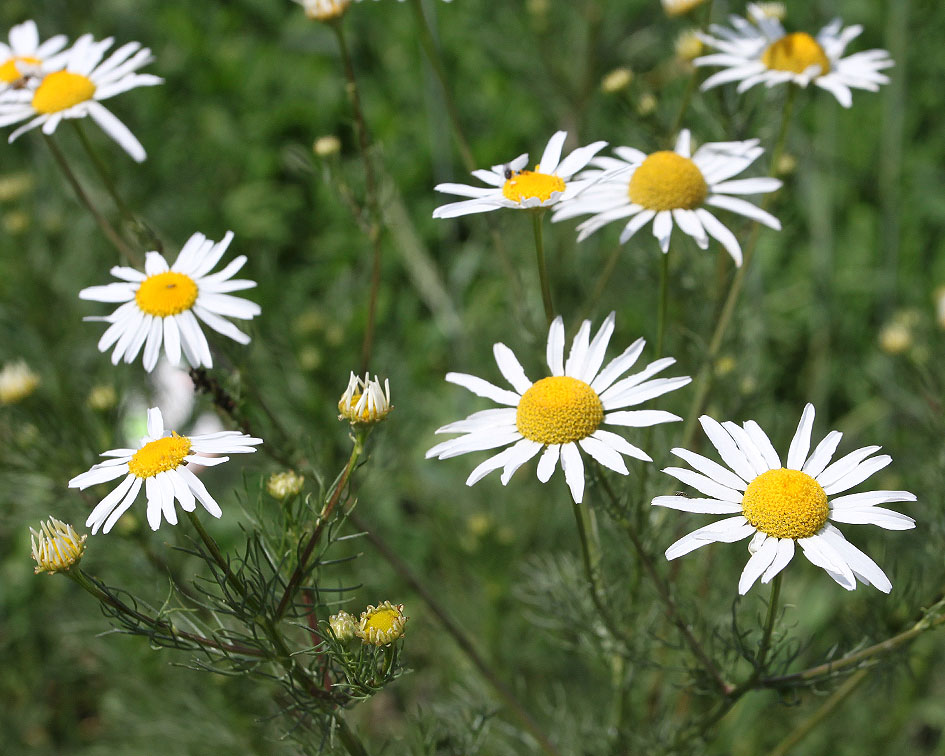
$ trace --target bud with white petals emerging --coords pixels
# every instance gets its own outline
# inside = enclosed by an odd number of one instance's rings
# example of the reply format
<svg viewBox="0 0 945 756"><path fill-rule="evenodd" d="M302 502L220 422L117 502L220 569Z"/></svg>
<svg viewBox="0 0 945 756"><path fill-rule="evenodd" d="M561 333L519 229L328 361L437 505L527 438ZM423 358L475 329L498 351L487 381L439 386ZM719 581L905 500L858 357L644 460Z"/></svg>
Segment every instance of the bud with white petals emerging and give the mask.
<svg viewBox="0 0 945 756"><path fill-rule="evenodd" d="M363 379L351 372L348 385L338 404L339 412L339 419L346 419L354 425L363 424L373 424L379 422L385 418L393 408L390 402L389 380L385 379L383 389L376 375L372 380L367 373Z"/></svg>

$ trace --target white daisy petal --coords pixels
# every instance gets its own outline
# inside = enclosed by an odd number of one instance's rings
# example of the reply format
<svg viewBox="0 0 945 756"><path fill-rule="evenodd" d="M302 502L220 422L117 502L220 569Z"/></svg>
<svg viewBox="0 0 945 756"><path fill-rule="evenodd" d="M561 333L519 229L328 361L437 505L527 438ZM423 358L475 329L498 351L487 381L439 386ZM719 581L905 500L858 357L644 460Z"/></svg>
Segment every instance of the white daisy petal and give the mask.
<svg viewBox="0 0 945 756"><path fill-rule="evenodd" d="M590 436L606 444L621 454L647 462L651 462L652 458L642 450L631 444L621 436L615 433L602 429L598 429Z"/></svg>
<svg viewBox="0 0 945 756"><path fill-rule="evenodd" d="M740 492L712 479L705 475L681 468L673 467L667 467L661 471L672 476L684 483L691 486L709 497L741 504L743 496Z"/></svg>
<svg viewBox="0 0 945 756"><path fill-rule="evenodd" d="M562 317L559 316L555 318L550 327L546 351L546 358L548 366L552 376L560 376L564 375L564 357L565 331Z"/></svg>
<svg viewBox="0 0 945 756"><path fill-rule="evenodd" d="M584 465L577 447L574 443L566 443L561 446L560 458L566 481L575 503L582 503L585 483Z"/></svg>
<svg viewBox="0 0 945 756"><path fill-rule="evenodd" d="M517 406L521 397L517 394L508 390L500 388L483 379L467 374L450 372L445 377L446 381L462 386L476 395L491 399L501 404L512 406Z"/></svg>
<svg viewBox="0 0 945 756"><path fill-rule="evenodd" d="M535 456L542 450L543 444L527 439L522 439L511 448L509 457L505 465L500 479L503 485L506 485L516 470Z"/></svg>
<svg viewBox="0 0 945 756"><path fill-rule="evenodd" d="M543 173L554 173L558 165L563 145L568 133L564 131L558 131L550 138L540 159L539 164Z"/></svg>
<svg viewBox="0 0 945 756"><path fill-rule="evenodd" d="M547 447L540 458L537 467L537 476L540 482L545 483L550 479L558 463L560 455L560 445L554 444Z"/></svg>
<svg viewBox="0 0 945 756"><path fill-rule="evenodd" d="M491 457L473 469L466 481L466 486L471 486L478 482L488 474L503 467L513 454L513 447L509 447Z"/></svg>
<svg viewBox="0 0 945 756"><path fill-rule="evenodd" d="M706 514L734 514L742 512L742 505L717 499L693 498L678 496L659 496L653 499L651 504L681 511Z"/></svg>
<svg viewBox="0 0 945 756"><path fill-rule="evenodd" d="M819 477L829 463L842 437L842 433L838 431L831 431L819 444L803 466L802 471L816 479Z"/></svg>
<svg viewBox="0 0 945 756"><path fill-rule="evenodd" d="M106 534L110 532L114 525L121 516L134 502L143 485L142 479L134 477L133 482L122 501L112 511L104 521L102 528L102 532ZM93 527L93 535L97 528L100 523L97 522Z"/></svg>
<svg viewBox="0 0 945 756"><path fill-rule="evenodd" d="M581 449L602 465L622 475L628 475L629 471L620 454L612 447L603 441L593 436L589 436L577 442Z"/></svg>
<svg viewBox="0 0 945 756"><path fill-rule="evenodd" d="M672 560L689 553L705 545L716 542L734 542L746 538L755 532L755 528L746 521L744 517L739 515L716 522L698 529L679 539L666 550L665 555L668 560Z"/></svg>
<svg viewBox="0 0 945 756"><path fill-rule="evenodd" d="M761 577L762 583L768 583L788 565L793 558L795 551L795 543L794 539L788 538L779 539L777 553L771 564Z"/></svg>
<svg viewBox="0 0 945 756"><path fill-rule="evenodd" d="M614 411L605 415L603 423L632 427L647 427L668 422L680 422L682 418L672 413L661 410L635 410L631 411Z"/></svg>
<svg viewBox="0 0 945 756"><path fill-rule="evenodd" d="M739 476L746 481L752 481L757 474L757 472L748 459L722 425L707 415L703 415L698 419L710 441L716 449L724 462Z"/></svg>
<svg viewBox="0 0 945 756"><path fill-rule="evenodd" d="M709 459L698 454L681 448L672 448L671 453L681 458L690 464L695 470L724 485L737 491L744 491L748 484L745 480Z"/></svg>
<svg viewBox="0 0 945 756"><path fill-rule="evenodd" d="M749 420L744 423L743 426L751 441L761 454L770 469L779 469L782 465L779 456L771 443L769 438L755 421Z"/></svg>
<svg viewBox="0 0 945 756"><path fill-rule="evenodd" d="M888 455L882 455L868 459L863 462L845 475L829 485L823 486L825 492L828 496L845 491L857 485L888 465L893 459Z"/></svg>
<svg viewBox="0 0 945 756"><path fill-rule="evenodd" d="M880 490L868 492L851 494L835 498L830 501L831 509L840 509L848 507L864 507L878 504L896 502L911 502L916 501L916 495L906 491L899 491Z"/></svg>
<svg viewBox="0 0 945 756"><path fill-rule="evenodd" d="M804 409L795 434L790 445L786 463L787 469L801 470L807 457L810 446L810 439L815 413L813 405L808 403Z"/></svg>
<svg viewBox="0 0 945 756"><path fill-rule="evenodd" d="M891 590L892 585L889 579L881 568L867 555L846 539L841 532L829 523L820 534L846 562L856 575L867 583L888 594Z"/></svg>
<svg viewBox="0 0 945 756"><path fill-rule="evenodd" d="M738 593L743 596L772 564L778 552L779 539L770 537L763 541L758 549L750 558L744 568L738 583Z"/></svg>
<svg viewBox="0 0 945 756"><path fill-rule="evenodd" d="M816 478L820 485L825 488L833 484L852 471L865 459L881 449L881 446L867 446L853 451L837 460L824 469Z"/></svg>
<svg viewBox="0 0 945 756"><path fill-rule="evenodd" d="M915 528L915 521L909 516L877 506L867 507L849 507L831 510L830 519L836 522L855 524L871 524L889 530L906 530Z"/></svg>
<svg viewBox="0 0 945 756"><path fill-rule="evenodd" d="M856 590L856 579L845 559L824 539L819 534L808 538L798 539L798 544L800 544L805 555L811 563L822 568L840 585L848 590Z"/></svg>
<svg viewBox="0 0 945 756"><path fill-rule="evenodd" d="M525 374L524 370L512 351L505 344L497 343L493 347L493 353L497 364L503 376L513 387L519 394L523 394L531 387L532 383Z"/></svg>

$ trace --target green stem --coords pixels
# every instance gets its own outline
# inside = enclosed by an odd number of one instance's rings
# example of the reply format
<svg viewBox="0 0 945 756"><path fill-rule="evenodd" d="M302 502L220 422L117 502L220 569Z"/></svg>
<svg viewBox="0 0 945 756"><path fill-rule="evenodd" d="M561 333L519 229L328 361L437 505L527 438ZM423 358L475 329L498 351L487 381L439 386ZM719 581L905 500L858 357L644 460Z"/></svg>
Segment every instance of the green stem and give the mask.
<svg viewBox="0 0 945 756"><path fill-rule="evenodd" d="M533 225L537 264L543 303L547 323L549 327L555 316L548 276L542 234L543 209L531 210Z"/></svg>
<svg viewBox="0 0 945 756"><path fill-rule="evenodd" d="M466 169L471 172L476 169L476 163L462 127L458 112L446 74L445 68L423 10L422 0L410 0L417 23L420 41L426 55L440 83L444 100L460 155Z"/></svg>
<svg viewBox="0 0 945 756"><path fill-rule="evenodd" d="M663 354L668 298L668 280L669 258L669 251L661 256L659 291L658 318L657 329L656 350L655 359L661 358Z"/></svg>
<svg viewBox="0 0 945 756"><path fill-rule="evenodd" d="M216 542L203 526L195 511L191 511L186 513L188 517L213 559L223 572L228 582L232 584L236 590L241 596L245 596L247 591L246 587L242 579L232 571L229 561L220 549Z"/></svg>
<svg viewBox="0 0 945 756"><path fill-rule="evenodd" d="M344 746L350 756L368 756L368 753L361 741L350 728L342 714L339 712L334 715L334 720L337 727L336 731L341 742Z"/></svg>
<svg viewBox="0 0 945 756"><path fill-rule="evenodd" d="M364 167L366 201L371 218L367 231L373 250L371 282L367 311L367 320L362 345L360 373L367 372L373 347L376 317L376 308L380 279L382 248L381 240L382 226L377 180L371 156L371 144L361 103L359 89L351 56L344 33L342 17L329 24L335 32L343 64L346 81L346 90L352 108L360 155Z"/></svg>
<svg viewBox="0 0 945 756"><path fill-rule="evenodd" d="M572 500L572 506L574 514L582 552L582 559L591 599L600 617L611 636L626 645L630 643L626 633L619 628L610 613L609 609L606 604L600 584L600 565L602 558L601 550L592 513L586 503L579 503Z"/></svg>
<svg viewBox="0 0 945 756"><path fill-rule="evenodd" d="M756 672L754 676L755 681L760 677L764 670L771 644L774 626L778 612L783 573L781 572L774 577L768 605L767 616L756 662Z"/></svg>
<svg viewBox="0 0 945 756"><path fill-rule="evenodd" d="M148 616L128 606L116 597L100 589L92 579L81 570L77 569L72 569L65 574L100 602L133 619L153 629L162 631L174 638L179 638L193 642L200 646L252 657L263 657L267 656L262 651L236 644L223 643L209 638L179 630L169 622Z"/></svg>
<svg viewBox="0 0 945 756"><path fill-rule="evenodd" d="M684 118L696 89L698 82L698 68L693 66L689 78L682 102L673 123L670 135L670 140L675 140L682 126ZM705 11L704 16L703 29L707 29L711 20L712 0L708 0L705 4Z"/></svg>
<svg viewBox="0 0 945 756"><path fill-rule="evenodd" d="M274 617L276 621L282 618L290 605L293 596L305 572L310 557L319 540L322 533L339 501L354 468L364 448L364 432L359 432L355 438L353 447L347 463L340 477L330 498L321 512L317 523L304 549L292 574L276 610Z"/></svg>
<svg viewBox="0 0 945 756"><path fill-rule="evenodd" d="M683 448L688 448L693 438L697 419L705 405L711 385L712 368L720 350L730 324L754 254L760 234L761 224L755 220L748 243L745 245L743 263L737 270L713 332L701 367L695 379L693 399L686 419L680 444ZM791 82L785 101L780 128L771 156L769 171L772 175L785 145L798 87ZM760 208L767 211L776 193L772 192L765 195Z"/></svg>
<svg viewBox="0 0 945 756"><path fill-rule="evenodd" d="M546 736L546 729L541 727L532 717L517 698L511 689L504 683L476 649L472 640L455 620L451 618L433 595L394 550L355 512L348 512L347 516L357 530L363 533L395 571L427 605L445 630L454 640L465 655L486 681L496 692L523 727L530 733L546 756L560 756L559 752Z"/></svg>
<svg viewBox="0 0 945 756"><path fill-rule="evenodd" d="M79 200L90 213L104 234L124 258L133 265L140 266L142 262L138 256L97 208L81 185L68 163L64 155L58 147L52 137L44 134L43 137L59 167Z"/></svg>
<svg viewBox="0 0 945 756"><path fill-rule="evenodd" d="M136 219L118 192L111 176L101 159L92 146L79 119L71 119L70 122L77 134L82 145L99 175L103 184L120 212L128 221L135 223Z"/></svg>
<svg viewBox="0 0 945 756"><path fill-rule="evenodd" d="M774 748L770 751L768 756L787 756L810 732L833 712L842 702L848 698L865 679L869 670L860 670L843 683L831 696Z"/></svg>

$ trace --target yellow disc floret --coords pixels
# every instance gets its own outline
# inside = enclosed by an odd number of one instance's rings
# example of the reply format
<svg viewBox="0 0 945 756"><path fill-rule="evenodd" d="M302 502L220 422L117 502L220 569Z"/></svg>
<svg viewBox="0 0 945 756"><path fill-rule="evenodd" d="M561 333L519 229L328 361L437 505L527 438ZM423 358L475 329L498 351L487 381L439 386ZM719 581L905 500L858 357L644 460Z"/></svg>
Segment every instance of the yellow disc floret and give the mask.
<svg viewBox="0 0 945 756"><path fill-rule="evenodd" d="M671 151L660 151L650 154L634 172L628 187L628 194L631 201L649 210L662 211L677 209L691 209L701 206L708 194L708 186L702 173L692 160Z"/></svg>
<svg viewBox="0 0 945 756"><path fill-rule="evenodd" d="M0 82L11 84L20 80L27 72L21 69L20 64L25 64L26 67L41 65L41 61L35 57L25 56L16 56L3 63L0 67Z"/></svg>
<svg viewBox="0 0 945 756"><path fill-rule="evenodd" d="M151 276L144 280L140 285L135 295L136 302L141 310L146 313L158 317L165 317L178 314L191 308L196 301L198 294L197 284L188 275L169 271Z"/></svg>
<svg viewBox="0 0 945 756"><path fill-rule="evenodd" d="M544 378L534 383L524 394L518 404L516 418L517 429L525 438L545 444L564 444L580 440L592 434L599 426L603 419L604 410L598 394L587 383L572 377L558 376Z"/></svg>
<svg viewBox="0 0 945 756"><path fill-rule="evenodd" d="M406 622L408 618L403 613L404 608L402 604L394 605L389 601L385 601L377 607L370 604L361 615L356 633L364 642L379 646L388 645L403 636Z"/></svg>
<svg viewBox="0 0 945 756"><path fill-rule="evenodd" d="M764 51L761 59L763 64L769 69L801 74L814 64L820 66L819 76L830 72L830 63L825 52L819 43L810 35L804 32L796 32L785 36L768 46Z"/></svg>
<svg viewBox="0 0 945 756"><path fill-rule="evenodd" d="M548 201L554 193L560 193L565 191L566 185L564 180L556 175L541 173L537 165L535 171L526 170L512 174L505 182L502 189L503 195L508 199L519 204L525 200L536 198L543 202Z"/></svg>
<svg viewBox="0 0 945 756"><path fill-rule="evenodd" d="M824 490L814 478L798 470L781 468L767 471L756 477L747 487L742 503L744 517L760 531L777 538L807 538L817 533L827 521L829 513L827 496Z"/></svg>
<svg viewBox="0 0 945 756"><path fill-rule="evenodd" d="M184 463L184 458L190 454L191 448L190 438L180 436L175 433L171 436L149 442L135 453L128 464L129 472L142 479L151 477L163 472L177 468Z"/></svg>
<svg viewBox="0 0 945 756"><path fill-rule="evenodd" d="M67 71L58 71L47 75L37 89L32 100L32 106L40 114L50 114L59 112L91 99L95 94L96 86L89 78L83 75Z"/></svg>

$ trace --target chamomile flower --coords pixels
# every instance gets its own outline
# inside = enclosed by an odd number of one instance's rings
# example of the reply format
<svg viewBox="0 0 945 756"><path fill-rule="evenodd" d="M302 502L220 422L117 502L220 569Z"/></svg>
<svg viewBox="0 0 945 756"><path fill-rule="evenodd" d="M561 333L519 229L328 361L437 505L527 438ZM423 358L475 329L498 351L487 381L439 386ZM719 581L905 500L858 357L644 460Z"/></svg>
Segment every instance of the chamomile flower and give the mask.
<svg viewBox="0 0 945 756"><path fill-rule="evenodd" d="M189 437L165 430L162 412L157 407L147 410L147 435L136 449L124 448L106 451L101 456L111 458L70 480L67 486L83 490L90 486L108 482L123 477L121 483L94 507L86 522L93 535L100 529L107 534L120 517L134 502L143 485L147 500L147 520L152 530L157 530L163 518L173 526L178 522L174 504L175 498L186 513L194 510L198 500L212 517L220 518L222 511L199 478L189 468L189 463L201 466L214 466L229 461L227 454L251 453L262 440L236 431L226 431Z"/></svg>
<svg viewBox="0 0 945 756"><path fill-rule="evenodd" d="M664 11L669 17L685 14L702 4L705 0L661 0Z"/></svg>
<svg viewBox="0 0 945 756"><path fill-rule="evenodd" d="M593 215L578 226L579 242L611 222L627 220L620 237L620 243L625 243L652 220L652 231L664 253L668 252L674 225L693 238L702 250L707 248L710 236L718 240L739 266L742 261L741 248L734 234L706 208L714 207L746 216L776 230L782 228L777 218L746 200L734 195L751 195L776 191L782 185L778 179L764 177L730 180L743 171L764 152L757 139L735 142L705 143L692 154L690 132L684 129L679 134L674 151L660 151L648 154L626 146L613 149L618 158L598 157L591 161L595 168L580 174L594 184L575 199L555 210L553 222L586 214Z"/></svg>
<svg viewBox="0 0 945 756"><path fill-rule="evenodd" d="M256 282L232 278L248 260L241 254L222 269L211 274L210 270L218 264L233 238L229 230L221 241L215 243L200 233L193 234L181 250L173 266L169 266L163 255L153 251L147 253L144 273L129 267L115 266L109 271L122 282L86 288L78 293L81 299L122 304L110 316L85 318L111 323L97 344L99 351L105 352L114 346L111 359L115 365L123 358L126 363L132 362L144 346L143 365L149 373L156 366L162 345L171 364L178 364L182 353L193 367L212 367L212 358L207 340L198 322L198 318L213 330L242 344L249 344L250 338L225 318L251 319L261 312L259 305L228 293L254 287Z"/></svg>
<svg viewBox="0 0 945 756"><path fill-rule="evenodd" d="M676 362L673 358L661 358L634 374L620 379L637 361L646 343L640 338L602 369L605 353L614 329L615 315L612 311L594 337L590 338L591 322L585 319L574 339L566 362L564 358L565 332L561 316L552 321L547 342L546 357L551 376L531 382L513 352L506 345L497 342L492 350L500 371L515 391L504 389L476 376L448 372L446 380L505 406L484 410L440 428L435 432L465 434L433 446L425 456L444 459L471 452L508 447L476 467L465 482L470 487L492 471L502 468L501 482L506 485L514 472L523 464L542 452L537 469L538 480L547 483L560 461L574 501L582 502L585 481L581 450L606 467L623 475L629 474L622 455L651 462L649 455L617 434L600 427L604 425L642 427L681 420L678 416L662 410L624 410L689 384L690 377L649 379Z"/></svg>
<svg viewBox="0 0 945 756"><path fill-rule="evenodd" d="M136 161L141 162L146 158L146 152L138 140L120 120L102 105L101 101L137 87L161 84L164 80L154 75L134 73L153 60L150 50L135 42L122 45L103 61L105 53L114 41L111 37L97 42L89 35L83 35L62 57L63 68L46 74L36 85L20 89L7 89L0 97L0 127L30 119L9 136L10 143L28 130L41 126L44 134L52 134L62 120L90 117Z"/></svg>
<svg viewBox="0 0 945 756"><path fill-rule="evenodd" d="M694 60L695 66L721 66L725 69L712 75L701 85L703 90L734 81L739 82L737 91L742 92L760 83L770 86L791 82L805 88L811 83L833 94L843 107L852 106L851 88L875 91L890 80L881 71L895 65L886 50L873 49L842 57L848 44L863 31L862 25L844 27L839 19L833 20L819 32L816 38L804 31L787 33L778 17L761 5L752 3L748 5L748 18L730 16L731 28L717 25L710 26L711 35L702 35L704 43L720 52Z"/></svg>
<svg viewBox="0 0 945 756"><path fill-rule="evenodd" d="M481 187L452 183L438 184L435 191L472 198L440 206L434 210L433 218L449 218L504 208L525 209L545 207L569 200L589 185L589 181L572 181L572 176L585 167L592 157L606 145L604 140L576 149L562 160L560 155L568 132L558 131L551 137L535 170L525 170L529 154L523 154L508 163L492 166L491 170L478 169L471 174L489 186Z"/></svg>
<svg viewBox="0 0 945 756"><path fill-rule="evenodd" d="M352 0L293 0L303 7L306 14L309 18L325 22L339 18L344 14Z"/></svg>
<svg viewBox="0 0 945 756"><path fill-rule="evenodd" d="M738 591L744 595L759 578L767 584L792 560L798 545L811 563L824 569L837 583L848 590L856 589L857 579L886 593L892 589L889 579L875 562L846 539L832 522L875 525L892 531L915 528L913 518L876 505L887 503L916 501L916 496L906 491L879 490L836 496L859 484L892 461L888 455L872 456L882 447L870 445L849 453L830 464L843 434L832 430L809 455L815 410L809 403L803 412L783 465L768 437L753 420L740 425L730 422L719 423L706 415L700 418L702 427L728 469L698 454L679 448L670 450L696 471L671 466L663 471L710 498L692 498L681 495L656 497L652 504L690 512L731 516L689 533L666 549L666 556L670 561L712 542L736 542L751 536L750 557L739 580Z"/></svg>
<svg viewBox="0 0 945 756"><path fill-rule="evenodd" d="M56 65L57 55L67 44L67 36L57 35L41 43L37 27L34 21L28 20L11 28L8 37L8 43L0 42L0 94L12 87L24 86L31 78L42 75L44 71L54 69Z"/></svg>

